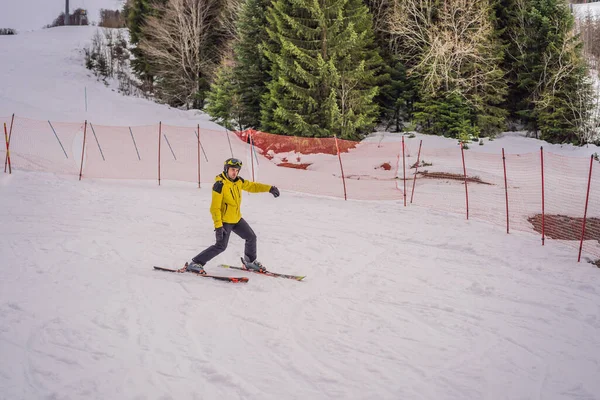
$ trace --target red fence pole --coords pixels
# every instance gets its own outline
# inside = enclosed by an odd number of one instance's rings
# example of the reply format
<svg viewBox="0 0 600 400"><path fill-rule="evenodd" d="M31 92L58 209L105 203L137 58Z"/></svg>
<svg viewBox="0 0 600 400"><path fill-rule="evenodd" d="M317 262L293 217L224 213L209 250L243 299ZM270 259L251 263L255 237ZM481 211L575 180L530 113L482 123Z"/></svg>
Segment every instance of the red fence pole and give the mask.
<svg viewBox="0 0 600 400"><path fill-rule="evenodd" d="M469 206L468 195L467 180L466 167L464 155L464 148L462 142L461 143L461 148L463 167L464 175L464 179L466 198L466 211L467 221L469 218Z"/></svg>
<svg viewBox="0 0 600 400"><path fill-rule="evenodd" d="M506 217L507 229L507 233L509 233L509 202L508 197L507 182L506 163L505 152L503 147L502 150L502 154L504 173L505 192L506 202Z"/></svg>
<svg viewBox="0 0 600 400"><path fill-rule="evenodd" d="M10 129L8 136L7 143L7 153L5 159L5 167L4 171L6 174L7 165L8 163L9 169L9 173L11 173L10 159L8 151L9 144L12 136L12 131L14 119L14 114L13 112L11 120ZM6 132L6 124L4 124L5 126L5 134Z"/></svg>
<svg viewBox="0 0 600 400"><path fill-rule="evenodd" d="M544 246L545 240L545 196L544 181L545 183L544 176L544 160L543 147L540 147L541 161L541 172L542 204L542 238L542 246Z"/></svg>
<svg viewBox="0 0 600 400"><path fill-rule="evenodd" d="M87 122L87 120L86 119L84 126L84 134L82 150L81 164L80 169L79 180L83 179L82 178L82 173L84 157L86 140Z"/></svg>
<svg viewBox="0 0 600 400"><path fill-rule="evenodd" d="M200 136L200 132L199 125L198 123L197 130L197 142L198 162L198 186L200 189L201 185L201 170L200 153L201 147Z"/></svg>
<svg viewBox="0 0 600 400"><path fill-rule="evenodd" d="M4 123L4 130L6 146L6 150L5 167L5 171L4 171L6 174L6 163L8 163L9 174L11 174L12 173L10 160L9 143L8 135L7 130L6 123Z"/></svg>
<svg viewBox="0 0 600 400"><path fill-rule="evenodd" d="M346 189L345 178L343 170L342 159L341 161L341 156L338 144L337 137L334 135L335 142L340 165L344 190L344 199L347 200L347 194Z"/></svg>
<svg viewBox="0 0 600 400"><path fill-rule="evenodd" d="M405 157L405 147L404 136L402 136L402 145L403 165L403 175L404 189L403 191L404 203L405 208L407 204L406 188L406 184Z"/></svg>
<svg viewBox="0 0 600 400"><path fill-rule="evenodd" d="M583 243L585 232L588 205L589 197L591 182L593 163L593 154L590 158L590 164L588 182L587 192L586 199L584 215L583 222L582 232L579 250L578 261L579 262L580 262Z"/></svg>
<svg viewBox="0 0 600 400"><path fill-rule="evenodd" d="M161 160L161 143L162 129L162 125L160 120L159 124L159 128L158 147L158 183L160 186L161 174L160 166Z"/></svg>
<svg viewBox="0 0 600 400"><path fill-rule="evenodd" d="M420 161L420 155L422 143L422 139L420 142L419 148L417 161L415 170L415 174L413 180L413 185L411 194L411 198L410 202L412 205L414 193L417 176L419 163Z"/></svg>

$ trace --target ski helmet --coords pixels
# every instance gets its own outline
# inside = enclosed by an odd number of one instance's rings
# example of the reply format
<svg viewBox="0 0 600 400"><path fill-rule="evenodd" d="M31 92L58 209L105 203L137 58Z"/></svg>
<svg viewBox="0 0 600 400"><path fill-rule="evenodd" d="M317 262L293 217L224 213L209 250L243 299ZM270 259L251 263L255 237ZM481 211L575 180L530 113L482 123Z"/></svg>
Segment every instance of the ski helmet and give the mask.
<svg viewBox="0 0 600 400"><path fill-rule="evenodd" d="M243 164L241 160L234 158L230 158L225 161L224 166L224 171L226 175L227 173L229 168L234 168L238 169L238 172L240 170Z"/></svg>

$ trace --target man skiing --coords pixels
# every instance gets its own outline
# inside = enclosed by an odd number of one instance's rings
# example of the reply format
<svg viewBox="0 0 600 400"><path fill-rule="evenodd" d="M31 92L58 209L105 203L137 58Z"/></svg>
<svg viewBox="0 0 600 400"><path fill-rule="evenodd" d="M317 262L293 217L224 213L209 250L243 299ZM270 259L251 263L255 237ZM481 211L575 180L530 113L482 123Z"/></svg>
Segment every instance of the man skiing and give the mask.
<svg viewBox="0 0 600 400"><path fill-rule="evenodd" d="M232 231L245 240L245 248L243 262L247 269L259 271L266 271L261 263L257 261L257 252L256 247L257 237L247 222L242 218L241 213L242 190L255 193L262 192L269 192L276 198L281 194L276 187L260 183L247 181L239 176L239 172L242 166L242 162L234 158L230 158L225 161L223 173L216 176L212 191L212 199L210 210L214 224L216 236L216 243L195 256L187 266L187 271L205 274L204 265L226 249Z"/></svg>

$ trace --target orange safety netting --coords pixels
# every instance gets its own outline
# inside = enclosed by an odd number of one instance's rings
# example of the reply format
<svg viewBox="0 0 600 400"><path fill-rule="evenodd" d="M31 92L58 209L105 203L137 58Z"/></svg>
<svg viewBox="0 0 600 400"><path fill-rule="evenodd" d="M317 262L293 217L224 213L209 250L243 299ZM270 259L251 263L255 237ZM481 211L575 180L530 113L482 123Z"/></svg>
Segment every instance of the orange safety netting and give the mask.
<svg viewBox="0 0 600 400"><path fill-rule="evenodd" d="M196 127L183 127L160 124L146 126L122 127L96 125L92 123L69 123L2 117L0 123L12 131L10 145L11 164L14 169L45 171L78 176L81 168L83 178L169 180L193 182L210 187L216 175L222 171L223 161L232 156L244 162L243 178L278 186L285 190L357 200L392 200L465 215L470 219L485 220L501 226L508 231L526 231L550 239L579 248L586 215L583 251L600 257L600 162L589 157L567 157L543 151L521 154L506 154L464 150L464 162L460 146L449 148L428 148L416 139L382 142L337 140L333 138L304 138L276 135L251 130L240 132L217 131ZM0 149L0 156L6 157L5 143ZM85 149L82 166L82 151L85 137Z"/></svg>

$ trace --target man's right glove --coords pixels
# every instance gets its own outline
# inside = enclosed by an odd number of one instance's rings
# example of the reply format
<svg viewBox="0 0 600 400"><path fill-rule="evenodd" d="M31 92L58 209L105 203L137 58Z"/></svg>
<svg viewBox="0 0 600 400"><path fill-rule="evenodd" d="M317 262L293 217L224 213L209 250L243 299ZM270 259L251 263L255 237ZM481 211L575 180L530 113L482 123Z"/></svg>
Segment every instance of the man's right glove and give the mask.
<svg viewBox="0 0 600 400"><path fill-rule="evenodd" d="M220 227L215 229L216 241L218 242L222 241L225 235L225 231L223 227L222 226Z"/></svg>
<svg viewBox="0 0 600 400"><path fill-rule="evenodd" d="M272 185L268 193L271 193L275 198L279 197L280 193L277 187L273 186Z"/></svg>

